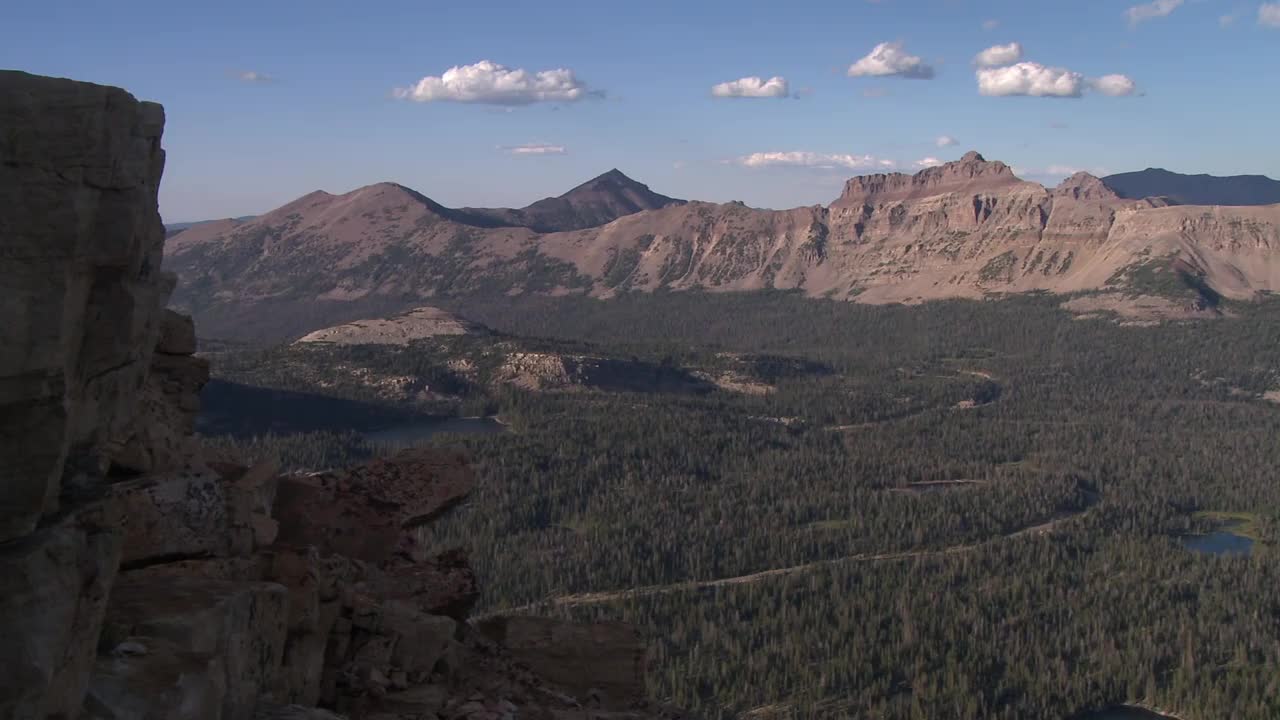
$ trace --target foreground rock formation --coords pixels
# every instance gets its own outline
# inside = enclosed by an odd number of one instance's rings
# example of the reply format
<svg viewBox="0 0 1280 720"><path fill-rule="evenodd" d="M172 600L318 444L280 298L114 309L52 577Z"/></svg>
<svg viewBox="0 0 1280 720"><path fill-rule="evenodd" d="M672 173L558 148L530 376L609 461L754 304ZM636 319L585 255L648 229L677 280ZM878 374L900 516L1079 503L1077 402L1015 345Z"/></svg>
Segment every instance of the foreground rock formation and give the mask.
<svg viewBox="0 0 1280 720"><path fill-rule="evenodd" d="M905 302L1035 291L1117 293L1113 301L1149 293L1153 285L1202 311L1221 297L1245 299L1280 290L1280 207L1172 206L1163 198L1124 199L1096 177L1080 172L1053 189L1019 179L1009 166L970 152L960 160L913 174L891 173L852 178L833 204L776 211L701 202L660 205L614 216L600 226L540 234L530 227L500 226L442 207L400 186L381 183L338 196L315 192L252 221L208 223L182 232L168 245L166 262L184 279L177 300L197 315L209 337L284 339L351 319L383 316L426 304L438 295L572 293L606 297L624 291L799 289L812 296L872 303Z"/></svg>
<svg viewBox="0 0 1280 720"><path fill-rule="evenodd" d="M155 202L165 157L160 147L164 111L117 89L0 71L0 245L0 280L7 297L0 312L0 536L0 717L18 720L197 720L379 718L643 718L675 716L643 699L644 649L632 629L616 626L573 626L558 621L512 618L510 633L479 632L466 621L480 588L461 551L432 553L414 541L419 529L468 495L475 479L464 457L418 450L349 470L283 476L273 465L205 457L190 431L209 368L195 353L195 331L189 318L163 309L174 280L159 270L164 234Z"/></svg>

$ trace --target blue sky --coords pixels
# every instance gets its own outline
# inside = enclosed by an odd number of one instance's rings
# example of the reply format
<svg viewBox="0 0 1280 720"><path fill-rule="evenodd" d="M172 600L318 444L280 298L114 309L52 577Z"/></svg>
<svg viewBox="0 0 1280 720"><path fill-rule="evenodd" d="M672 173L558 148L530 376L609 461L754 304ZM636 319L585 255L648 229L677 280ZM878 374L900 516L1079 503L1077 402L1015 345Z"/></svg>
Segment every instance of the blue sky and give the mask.
<svg viewBox="0 0 1280 720"><path fill-rule="evenodd" d="M1050 182L1076 168L1105 173L1159 166L1185 172L1280 174L1280 3L1222 0L1031 0L845 0L838 2L681 1L367 2L228 0L219 3L54 0L11 4L0 12L0 66L115 85L166 106L168 163L160 207L168 222L259 213L316 188L338 193L384 179L406 184L447 205L523 205L616 167L665 194L778 208L831 201L847 177L893 166L911 172L921 160L952 160L970 148L1012 164L1025 177ZM486 95L484 83L507 71L481 67L447 83L446 70L483 61L526 72L501 96ZM785 79L786 97L715 97L713 85L760 77L758 94L778 94ZM1018 43L997 56L980 93L975 56L988 47ZM875 58L859 63L883 43L891 43ZM539 71L569 70L534 81ZM1080 97L1031 96L1032 91Z"/></svg>

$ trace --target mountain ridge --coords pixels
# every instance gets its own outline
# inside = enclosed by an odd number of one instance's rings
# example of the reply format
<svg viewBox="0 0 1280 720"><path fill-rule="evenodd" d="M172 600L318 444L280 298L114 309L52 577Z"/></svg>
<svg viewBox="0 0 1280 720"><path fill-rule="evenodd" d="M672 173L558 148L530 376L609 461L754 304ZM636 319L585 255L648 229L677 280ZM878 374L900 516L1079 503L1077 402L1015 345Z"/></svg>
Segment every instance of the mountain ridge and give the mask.
<svg viewBox="0 0 1280 720"><path fill-rule="evenodd" d="M1105 176L1102 180L1124 198L1163 196L1176 204L1252 206L1280 203L1280 181L1259 174L1224 176L1179 173L1160 168L1148 168L1144 170Z"/></svg>
<svg viewBox="0 0 1280 720"><path fill-rule="evenodd" d="M215 332L236 331L256 303L274 303L299 334L363 317L403 311L436 297L475 294L583 294L604 298L628 291L796 289L812 296L868 303L915 303L944 298L975 298L1018 292L1141 291L1146 282L1202 313L1219 298L1246 299L1280 289L1280 207L1171 206L1164 198L1124 199L1099 178L1081 172L1052 189L1017 177L1009 166L971 152L959 160L910 175L899 173L855 177L832 204L780 210L753 209L739 203L680 202L623 214L602 225L545 234L523 225L478 223L463 209L451 210L397 184L378 184L340 196L308 195L256 220L231 227L198 226L169 240L165 261L183 280L175 300L198 315L223 315L228 321L200 317ZM616 179L608 173L590 182L609 185Z"/></svg>

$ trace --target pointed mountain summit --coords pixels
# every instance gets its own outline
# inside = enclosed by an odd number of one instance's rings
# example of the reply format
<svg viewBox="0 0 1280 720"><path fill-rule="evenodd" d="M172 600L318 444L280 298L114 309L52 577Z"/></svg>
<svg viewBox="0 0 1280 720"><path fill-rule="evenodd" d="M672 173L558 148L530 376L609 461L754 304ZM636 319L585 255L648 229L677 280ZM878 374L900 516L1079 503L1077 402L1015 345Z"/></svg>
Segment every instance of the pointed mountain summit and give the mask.
<svg viewBox="0 0 1280 720"><path fill-rule="evenodd" d="M530 228L538 232L555 232L577 230L604 225L627 215L685 203L686 201L655 193L646 185L634 180L615 168L573 188L560 196L542 199L520 209L494 208L464 208L459 211L481 222Z"/></svg>

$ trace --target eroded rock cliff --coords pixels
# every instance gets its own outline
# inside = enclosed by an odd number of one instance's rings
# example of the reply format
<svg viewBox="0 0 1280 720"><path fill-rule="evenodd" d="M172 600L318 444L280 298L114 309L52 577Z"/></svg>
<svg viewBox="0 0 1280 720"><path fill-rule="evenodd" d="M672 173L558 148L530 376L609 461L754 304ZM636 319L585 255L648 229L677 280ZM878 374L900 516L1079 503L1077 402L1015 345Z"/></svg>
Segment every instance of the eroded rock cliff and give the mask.
<svg viewBox="0 0 1280 720"><path fill-rule="evenodd" d="M473 629L467 618L480 590L462 552L430 553L415 542L415 532L469 494L475 477L463 456L416 450L356 468L308 475L282 475L275 466L206 457L190 432L209 365L197 356L191 319L163 308L174 283L160 269L163 233L155 201L163 165L161 108L112 88L4 71L0 78L0 285L8 298L0 307L0 623L0 717L18 720L149 720L517 718L653 718L679 715L644 700L644 649L632 629L513 618L511 627L539 629L496 636Z"/></svg>

